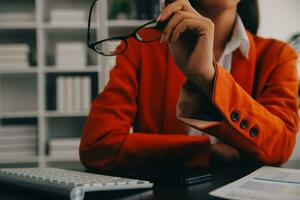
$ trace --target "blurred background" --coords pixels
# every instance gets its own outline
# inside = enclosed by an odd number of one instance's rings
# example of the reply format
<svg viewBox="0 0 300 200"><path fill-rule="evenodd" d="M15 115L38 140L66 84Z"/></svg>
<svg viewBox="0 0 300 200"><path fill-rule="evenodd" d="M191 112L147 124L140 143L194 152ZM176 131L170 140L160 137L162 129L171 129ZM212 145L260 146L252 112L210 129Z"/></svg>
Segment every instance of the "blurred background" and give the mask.
<svg viewBox="0 0 300 200"><path fill-rule="evenodd" d="M88 113L90 103L102 89L108 79L108 74L114 63L114 57L101 57L87 49L86 44L87 21L89 10L92 0L0 0L0 167L8 166L49 166L74 169L82 167L79 161L78 153L79 139L84 121ZM126 33L159 15L161 0L99 0L93 12L91 28L92 40L95 41L113 35ZM260 6L261 20L259 35L266 37L271 37L292 43L296 49L300 49L299 35L300 31L300 0L259 0ZM295 150L292 159L298 159L300 155L300 143Z"/></svg>

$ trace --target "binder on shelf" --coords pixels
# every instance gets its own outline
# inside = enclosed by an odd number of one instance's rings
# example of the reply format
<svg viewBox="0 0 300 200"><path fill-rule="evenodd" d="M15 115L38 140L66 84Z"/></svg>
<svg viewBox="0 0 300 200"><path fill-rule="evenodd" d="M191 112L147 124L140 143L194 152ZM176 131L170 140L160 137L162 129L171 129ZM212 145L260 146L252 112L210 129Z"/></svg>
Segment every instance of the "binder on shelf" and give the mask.
<svg viewBox="0 0 300 200"><path fill-rule="evenodd" d="M90 105L91 101L91 79L89 77L86 77L82 78L82 98L83 96L82 101L82 109L86 111L89 110Z"/></svg>
<svg viewBox="0 0 300 200"><path fill-rule="evenodd" d="M72 88L73 102L74 105L71 107L73 107L73 111L77 112L80 111L81 111L80 102L81 95L80 92L80 77L74 77L73 80Z"/></svg>
<svg viewBox="0 0 300 200"><path fill-rule="evenodd" d="M91 102L92 97L91 78L89 77L81 77L77 76L73 77L63 76L61 76L56 78L56 110L60 112L76 113L77 112L84 112L88 110Z"/></svg>
<svg viewBox="0 0 300 200"><path fill-rule="evenodd" d="M67 77L66 80L66 86L67 90L65 94L66 96L65 100L66 110L68 112L74 112L73 109L73 102L72 87L73 82L72 79L74 78L70 77Z"/></svg>
<svg viewBox="0 0 300 200"><path fill-rule="evenodd" d="M63 99L64 93L64 78L62 77L58 77L56 80L56 86L57 90L55 91L57 91L56 96L57 107L57 111L61 111L60 112L64 111L64 97Z"/></svg>

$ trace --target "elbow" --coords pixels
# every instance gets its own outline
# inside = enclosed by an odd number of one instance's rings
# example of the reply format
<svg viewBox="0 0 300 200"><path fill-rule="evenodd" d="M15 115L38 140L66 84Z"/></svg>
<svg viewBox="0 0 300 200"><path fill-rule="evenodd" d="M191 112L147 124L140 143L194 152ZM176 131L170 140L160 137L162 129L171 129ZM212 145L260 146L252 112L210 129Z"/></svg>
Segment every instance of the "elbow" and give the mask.
<svg viewBox="0 0 300 200"><path fill-rule="evenodd" d="M104 155L103 153L98 153L102 150L100 149L98 150L91 148L80 147L79 152L80 161L85 168L91 170L97 170L108 171L112 169L113 168L114 158L116 156L108 154Z"/></svg>
<svg viewBox="0 0 300 200"><path fill-rule="evenodd" d="M296 140L295 133L289 133L287 137L285 139L281 139L279 142L274 144L272 148L269 147L263 151L260 151L259 156L259 160L263 163L261 164L272 166L280 166L287 162L290 158L293 152L295 146Z"/></svg>
<svg viewBox="0 0 300 200"><path fill-rule="evenodd" d="M108 171L116 168L118 164L117 159L121 150L122 145L127 135L126 133L114 131L106 132L102 132L102 134L92 134L96 132L85 129L81 138L81 141L79 149L79 154L80 160L84 167L88 169L95 170L99 170Z"/></svg>
<svg viewBox="0 0 300 200"><path fill-rule="evenodd" d="M82 134L81 139L79 150L79 155L80 161L85 168L91 170L97 170L108 171L114 168L115 166L116 159L120 150L120 145L122 142L125 134L120 134L116 132L112 131L104 131L100 129L97 129L91 126L90 127L90 123L86 123Z"/></svg>

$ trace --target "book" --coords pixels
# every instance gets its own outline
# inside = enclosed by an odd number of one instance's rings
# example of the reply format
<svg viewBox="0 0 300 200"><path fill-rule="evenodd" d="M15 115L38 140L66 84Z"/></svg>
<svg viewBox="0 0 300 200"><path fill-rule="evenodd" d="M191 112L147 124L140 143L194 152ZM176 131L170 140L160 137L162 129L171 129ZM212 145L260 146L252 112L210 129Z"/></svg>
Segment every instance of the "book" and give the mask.
<svg viewBox="0 0 300 200"><path fill-rule="evenodd" d="M34 22L35 20L35 14L31 12L1 12L0 15L0 23L27 23Z"/></svg>
<svg viewBox="0 0 300 200"><path fill-rule="evenodd" d="M67 77L63 77L62 82L63 91L62 98L63 102L62 103L63 111L66 111L68 106L68 102L69 103L67 99L68 89Z"/></svg>
<svg viewBox="0 0 300 200"><path fill-rule="evenodd" d="M28 68L30 64L29 62L29 58L30 48L28 44L0 44L0 68L3 69L23 69Z"/></svg>
<svg viewBox="0 0 300 200"><path fill-rule="evenodd" d="M0 55L4 56L5 55L28 55L30 52L30 46L27 44L0 44Z"/></svg>
<svg viewBox="0 0 300 200"><path fill-rule="evenodd" d="M22 64L20 63L27 64L28 64L28 55L17 55L19 54L13 55L1 55L0 53L0 63L4 65L7 64L11 64L15 63Z"/></svg>
<svg viewBox="0 0 300 200"><path fill-rule="evenodd" d="M87 60L86 49L85 45L81 42L60 42L56 44L55 50L56 54L55 58L55 62L58 68L64 68L68 67L74 68L74 67L78 68L82 68L86 66L87 64Z"/></svg>
<svg viewBox="0 0 300 200"><path fill-rule="evenodd" d="M21 126L17 125L19 126L1 126L0 129L0 139L3 136L15 137L22 136L32 136L36 135L37 131L37 128L33 126Z"/></svg>
<svg viewBox="0 0 300 200"><path fill-rule="evenodd" d="M20 156L35 156L37 154L36 151L19 151L15 152L0 152L0 158L8 158Z"/></svg>
<svg viewBox="0 0 300 200"><path fill-rule="evenodd" d="M72 88L73 80L72 82L72 77L66 77L65 80L65 87L63 88L67 89L63 92L65 92L65 99L64 97L65 103L64 102L65 107L65 111L68 112L73 112L73 101Z"/></svg>
<svg viewBox="0 0 300 200"><path fill-rule="evenodd" d="M82 9L54 9L50 10L50 19L56 18L65 17L75 17L85 19L86 17L86 11Z"/></svg>
<svg viewBox="0 0 300 200"><path fill-rule="evenodd" d="M81 9L52 9L50 12L50 24L67 24L76 22L77 24L84 23L85 25L86 21L86 11Z"/></svg>
<svg viewBox="0 0 300 200"><path fill-rule="evenodd" d="M82 82L81 87L82 85L82 107L81 107L83 111L88 111L90 106L92 97L91 88L91 78L89 77L83 77L81 81Z"/></svg>
<svg viewBox="0 0 300 200"><path fill-rule="evenodd" d="M3 69L25 69L29 68L30 64L29 66L29 63L0 63L0 68Z"/></svg>
<svg viewBox="0 0 300 200"><path fill-rule="evenodd" d="M65 107L64 106L64 93L65 95L64 86L64 78L62 77L57 77L56 82L56 105L57 111L61 111L60 112L64 111Z"/></svg>
<svg viewBox="0 0 300 200"><path fill-rule="evenodd" d="M49 155L52 157L65 157L78 158L79 160L79 152L80 138L53 138L49 140Z"/></svg>
<svg viewBox="0 0 300 200"><path fill-rule="evenodd" d="M64 76L60 77L57 77L56 82L56 110L60 112L75 112L86 111L89 109L92 99L92 82L90 77L86 76L87 77L81 77L77 76L73 77Z"/></svg>
<svg viewBox="0 0 300 200"><path fill-rule="evenodd" d="M77 150L67 151L51 151L49 152L49 156L53 158L73 158L77 160L81 160L79 158L79 153L78 148Z"/></svg>
<svg viewBox="0 0 300 200"><path fill-rule="evenodd" d="M74 149L79 148L80 140L80 138L51 138L49 141L49 149L53 150L54 149L58 149L56 150L63 149L61 150L70 149Z"/></svg>
<svg viewBox="0 0 300 200"><path fill-rule="evenodd" d="M73 80L73 88L72 86L73 92L72 90L73 96L73 109L71 110L77 111L77 112L82 110L80 106L81 93L80 88L81 88L80 85L80 77L74 77Z"/></svg>
<svg viewBox="0 0 300 200"><path fill-rule="evenodd" d="M35 144L37 139L36 135L31 135L27 136L17 136L19 137L13 136L1 136L0 143L0 145L7 144L11 144L9 145L16 144Z"/></svg>
<svg viewBox="0 0 300 200"><path fill-rule="evenodd" d="M31 144L1 144L0 147L0 151L1 153L6 152L12 152L29 151L36 151L37 147L37 144L33 143Z"/></svg>

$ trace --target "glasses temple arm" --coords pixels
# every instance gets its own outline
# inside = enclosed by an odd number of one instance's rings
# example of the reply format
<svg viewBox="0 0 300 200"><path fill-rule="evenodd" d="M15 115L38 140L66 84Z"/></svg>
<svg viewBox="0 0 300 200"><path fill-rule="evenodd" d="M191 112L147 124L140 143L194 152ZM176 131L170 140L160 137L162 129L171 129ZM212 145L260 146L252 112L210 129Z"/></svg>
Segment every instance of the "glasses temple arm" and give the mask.
<svg viewBox="0 0 300 200"><path fill-rule="evenodd" d="M92 4L90 8L90 10L88 20L88 26L87 41L87 45L90 46L90 40L91 42L90 34L91 22L92 12L95 5L98 0L95 0Z"/></svg>

